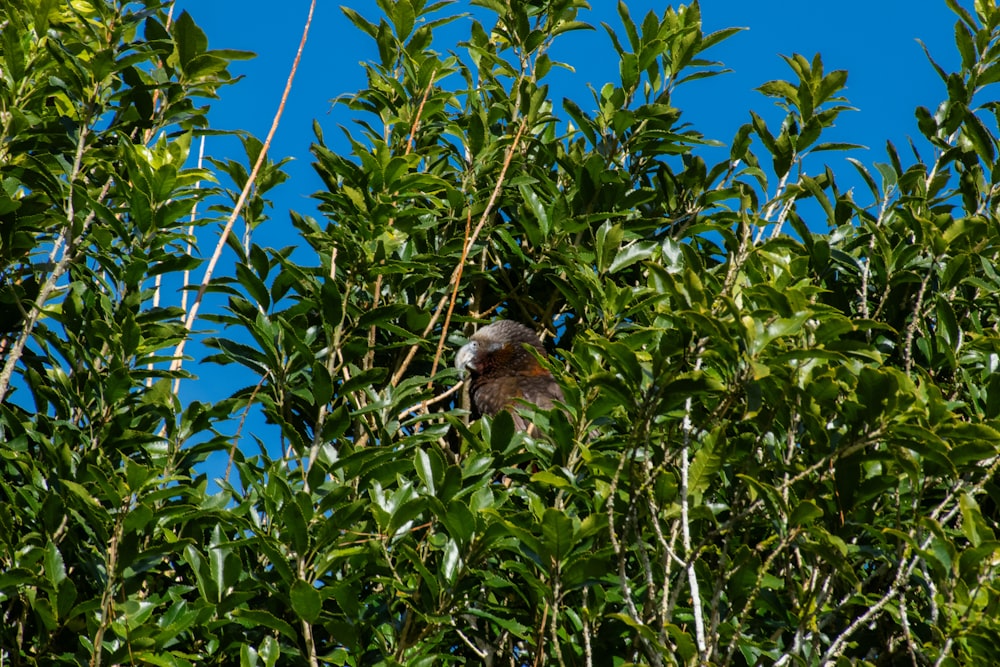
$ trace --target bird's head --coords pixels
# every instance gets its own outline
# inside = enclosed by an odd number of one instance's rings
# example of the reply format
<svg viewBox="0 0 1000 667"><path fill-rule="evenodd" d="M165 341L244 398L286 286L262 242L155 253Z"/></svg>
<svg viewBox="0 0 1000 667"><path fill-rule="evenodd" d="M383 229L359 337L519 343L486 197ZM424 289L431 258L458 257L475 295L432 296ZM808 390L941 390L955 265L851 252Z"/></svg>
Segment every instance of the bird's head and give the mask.
<svg viewBox="0 0 1000 667"><path fill-rule="evenodd" d="M518 356L517 352L527 355L523 348L525 344L533 346L541 355L545 355L544 347L534 332L526 326L512 320L499 320L479 330L472 336L467 344L460 348L456 356L455 365L461 372L468 372L475 376L483 372L485 366L491 358L501 357Z"/></svg>

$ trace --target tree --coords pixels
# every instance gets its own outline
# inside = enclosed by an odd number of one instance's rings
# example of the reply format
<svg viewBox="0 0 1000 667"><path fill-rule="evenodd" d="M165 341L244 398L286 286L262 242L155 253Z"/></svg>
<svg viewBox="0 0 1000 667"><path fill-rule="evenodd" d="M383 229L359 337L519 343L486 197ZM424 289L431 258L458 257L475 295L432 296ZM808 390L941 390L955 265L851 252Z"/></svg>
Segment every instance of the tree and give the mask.
<svg viewBox="0 0 1000 667"><path fill-rule="evenodd" d="M979 1L971 11L951 1L962 68L951 74L930 60L949 92L934 112L919 107L911 158L888 144L886 161L836 175L821 154L852 147L822 139L846 104L844 71L825 71L821 57L788 56L789 79L760 85L786 116L774 126L754 112L728 145L700 135L672 103L678 86L722 71L705 56L735 29L703 34L697 2L634 21L619 3L622 32L606 29L620 58L620 80L597 89L592 103L549 99L550 46L566 32L586 29L580 0L475 3L487 11L455 55L432 50L433 32L453 18L445 3L380 2L381 19L343 10L378 46L379 60L365 66L369 85L345 102L357 117L348 155L330 148L318 128L313 152L326 189L316 194L323 219L289 213L313 261L222 234L235 258L232 273L206 286L229 300L202 319L225 327L208 362L244 365L260 381L210 405L179 401L169 382L184 377L174 346L199 334L183 305L160 306L155 287L196 266L186 219L210 224L194 205L215 193L221 215L237 214L236 193L195 185L213 178L255 188L243 216L250 227L262 221L267 188L282 180L281 163L266 162L256 181L235 161L212 161L214 170L188 168L188 142L206 126L194 98L216 95L237 52L211 51L190 15L171 20L155 5L106 3L61 9L8 2L2 54L4 145L0 290L4 311L0 498L0 645L11 664L91 663L224 664L477 664L992 664L997 650L998 388L997 105L978 94L1000 79L999 9ZM517 432L507 412L468 424L449 355L478 322L500 315L532 324L547 336L566 406L533 413L540 437ZM221 435L220 419L258 409L280 429L280 457L274 445ZM217 449L230 452L236 476L209 493L202 460ZM251 163L263 150L259 140L243 137ZM729 145L728 155L711 164L709 148Z"/></svg>

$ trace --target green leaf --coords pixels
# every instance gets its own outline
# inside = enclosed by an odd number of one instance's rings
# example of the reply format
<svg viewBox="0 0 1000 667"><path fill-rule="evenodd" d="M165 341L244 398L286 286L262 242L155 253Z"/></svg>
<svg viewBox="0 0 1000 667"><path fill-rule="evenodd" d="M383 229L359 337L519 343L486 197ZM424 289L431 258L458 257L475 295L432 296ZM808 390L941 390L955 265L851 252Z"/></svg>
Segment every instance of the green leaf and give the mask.
<svg viewBox="0 0 1000 667"><path fill-rule="evenodd" d="M433 449L429 450L417 449L415 455L414 466L418 476L426 487L429 494L433 496L437 495L437 489L438 485L443 478L444 467L445 463L438 452Z"/></svg>
<svg viewBox="0 0 1000 667"><path fill-rule="evenodd" d="M751 112L752 126L754 131L761 140L767 150L773 155L777 149L775 139L762 118L752 111Z"/></svg>
<svg viewBox="0 0 1000 667"><path fill-rule="evenodd" d="M543 544L547 554L553 561L553 566L558 566L572 550L576 543L576 530L573 520L564 513L553 508L547 508L542 518L542 530Z"/></svg>
<svg viewBox="0 0 1000 667"><path fill-rule="evenodd" d="M314 623L318 621L322 610L322 601L319 593L314 586L300 579L294 582L291 587L289 594L292 609L298 617L308 623Z"/></svg>
<svg viewBox="0 0 1000 667"><path fill-rule="evenodd" d="M563 102L563 108L568 113L575 123L578 130L582 131L592 146L597 144L597 137L593 126L593 122L574 101L564 97Z"/></svg>
<svg viewBox="0 0 1000 667"><path fill-rule="evenodd" d="M280 645L274 637L268 636L263 639L258 649L258 655L263 658L265 667L274 667L280 655L281 651Z"/></svg>
<svg viewBox="0 0 1000 667"><path fill-rule="evenodd" d="M706 491L712 483L722 464L722 458L717 450L718 442L718 431L716 433L702 442L701 448L696 451L690 464L688 476L688 493L693 496L698 497Z"/></svg>
<svg viewBox="0 0 1000 667"><path fill-rule="evenodd" d="M65 563L61 553L56 544L51 541L47 543L45 551L45 565L44 572L53 591L59 590L60 586L66 579L67 575Z"/></svg>
<svg viewBox="0 0 1000 667"><path fill-rule="evenodd" d="M197 25L189 13L185 9L175 20L172 27L172 35L176 44L176 51L181 69L186 72L188 67L197 57L205 52L208 46L208 41L206 35Z"/></svg>
<svg viewBox="0 0 1000 667"><path fill-rule="evenodd" d="M345 6L341 6L340 9L356 27L360 29L374 39L376 37L378 27L365 19L356 11Z"/></svg>
<svg viewBox="0 0 1000 667"><path fill-rule="evenodd" d="M974 66L976 62L976 50L974 44L974 37L968 27L960 21L957 21L954 28L955 42L961 56L963 69L967 70L971 70Z"/></svg>
<svg viewBox="0 0 1000 667"><path fill-rule="evenodd" d="M239 282L247 291L254 303L258 305L265 311L269 309L270 305L270 296L266 286L260 278L253 273L252 269L241 262L236 265L236 275Z"/></svg>
<svg viewBox="0 0 1000 667"><path fill-rule="evenodd" d="M602 225L598 230L596 240L597 264L598 270L602 272L607 270L618 253L624 233L624 228L620 225L614 224L609 220Z"/></svg>
<svg viewBox="0 0 1000 667"><path fill-rule="evenodd" d="M455 582L462 564L462 561L458 545L455 540L449 539L445 544L442 560L442 574L445 581L452 586Z"/></svg>
<svg viewBox="0 0 1000 667"><path fill-rule="evenodd" d="M0 39L3 45L3 54L5 63L9 69L9 73L13 81L20 81L24 79L25 71L25 54L21 41L22 37L16 30L4 29L0 35Z"/></svg>
<svg viewBox="0 0 1000 667"><path fill-rule="evenodd" d="M608 272L613 274L640 261L645 260L652 256L654 252L659 246L658 242L650 241L637 241L627 245L619 252L615 256L608 268Z"/></svg>
<svg viewBox="0 0 1000 667"><path fill-rule="evenodd" d="M861 150L866 150L869 148L865 145L843 142L825 142L813 146L810 150L811 152L830 151Z"/></svg>
<svg viewBox="0 0 1000 667"><path fill-rule="evenodd" d="M543 206L539 197L531 188L526 185L521 185L519 188L524 201L528 206L537 221L539 229L541 233L541 238L534 241L536 243L547 237L552 224L548 213Z"/></svg>
<svg viewBox="0 0 1000 667"><path fill-rule="evenodd" d="M514 438L515 429L513 419L511 414L505 410L498 413L492 420L488 436L493 451L500 452L504 452L508 450Z"/></svg>
<svg viewBox="0 0 1000 667"><path fill-rule="evenodd" d="M995 141L996 141L984 124L972 111L968 111L965 120L963 127L977 154L986 164L992 164L996 154L994 146Z"/></svg>
<svg viewBox="0 0 1000 667"><path fill-rule="evenodd" d="M939 326L937 330L946 345L957 353L963 342L963 333L959 327L957 318L948 300L944 299L938 299L936 306Z"/></svg>
<svg viewBox="0 0 1000 667"><path fill-rule="evenodd" d="M298 556L303 556L309 551L310 537L307 523L302 511L298 504L294 502L287 502L281 512L283 533Z"/></svg>
<svg viewBox="0 0 1000 667"><path fill-rule="evenodd" d="M539 471L531 476L531 481L559 488L563 488L571 486L571 483L564 477L549 471Z"/></svg>
<svg viewBox="0 0 1000 667"><path fill-rule="evenodd" d="M470 615L485 619L495 624L501 629L511 633L514 636L524 639L528 637L532 629L525 625L520 623L515 619L505 618L474 607L471 607L464 611Z"/></svg>
<svg viewBox="0 0 1000 667"><path fill-rule="evenodd" d="M449 503L445 514L441 518L449 533L459 546L466 546L471 542L476 531L476 520L469 506L464 501L456 500Z"/></svg>
<svg viewBox="0 0 1000 667"><path fill-rule="evenodd" d="M392 11L391 16L398 40L404 41L409 37L414 25L415 19L415 12L411 0L397 0L392 5Z"/></svg>
<svg viewBox="0 0 1000 667"><path fill-rule="evenodd" d="M810 500L803 500L794 509L788 519L789 525L794 526L803 526L813 522L822 517L824 513L822 509L817 506L816 503Z"/></svg>
<svg viewBox="0 0 1000 667"><path fill-rule="evenodd" d="M786 100L793 104L798 104L798 89L789 82L781 80L775 80L767 82L756 89L758 91L767 96L781 98Z"/></svg>
<svg viewBox="0 0 1000 667"><path fill-rule="evenodd" d="M504 17L509 13L509 8L500 0L471 0L471 5L483 7L493 10L499 17Z"/></svg>
<svg viewBox="0 0 1000 667"><path fill-rule="evenodd" d="M658 633L654 632L648 625L640 622L629 615L624 613L616 613L608 614L608 618L618 620L636 632L646 640L655 646L658 642Z"/></svg>
<svg viewBox="0 0 1000 667"><path fill-rule="evenodd" d="M623 0L619 0L617 7L618 14L621 20L633 52L637 52L641 46L641 42L635 24L631 18L627 5Z"/></svg>
<svg viewBox="0 0 1000 667"><path fill-rule="evenodd" d="M690 633L673 624L668 624L666 629L677 650L678 655L684 660L684 662L689 664L697 657L697 645L692 637Z"/></svg>
<svg viewBox="0 0 1000 667"><path fill-rule="evenodd" d="M847 158L848 162L852 164L865 182L873 196L877 200L881 199L880 190L874 179L864 165L854 158Z"/></svg>
<svg viewBox="0 0 1000 667"><path fill-rule="evenodd" d="M245 644L240 646L240 667L256 667L258 659L257 651Z"/></svg>

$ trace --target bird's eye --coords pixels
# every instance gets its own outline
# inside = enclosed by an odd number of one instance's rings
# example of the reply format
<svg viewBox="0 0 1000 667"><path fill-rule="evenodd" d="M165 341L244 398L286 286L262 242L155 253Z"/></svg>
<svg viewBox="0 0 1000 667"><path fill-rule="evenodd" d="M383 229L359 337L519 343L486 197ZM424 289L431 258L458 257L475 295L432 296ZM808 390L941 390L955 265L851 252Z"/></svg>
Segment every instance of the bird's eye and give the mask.
<svg viewBox="0 0 1000 667"><path fill-rule="evenodd" d="M458 369L463 372L469 369L474 369L475 363L475 359L478 353L478 343L475 341L470 341L463 345L459 350L456 356L455 364Z"/></svg>

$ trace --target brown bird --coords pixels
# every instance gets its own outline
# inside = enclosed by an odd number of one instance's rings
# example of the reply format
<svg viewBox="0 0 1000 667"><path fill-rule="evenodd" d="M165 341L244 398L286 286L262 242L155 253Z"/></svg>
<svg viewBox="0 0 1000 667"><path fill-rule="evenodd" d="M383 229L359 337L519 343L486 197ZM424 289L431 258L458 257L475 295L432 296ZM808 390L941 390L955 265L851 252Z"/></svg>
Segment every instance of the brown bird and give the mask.
<svg viewBox="0 0 1000 667"><path fill-rule="evenodd" d="M532 346L542 358L547 354L538 336L528 327L512 320L499 320L479 330L457 353L455 364L460 371L468 371L470 375L470 394L473 418L478 418L483 415L493 416L502 410L511 410L515 426L518 430L530 432L529 425L522 416L513 410L521 399L542 409L551 409L557 401L563 401L563 393L550 372L542 366L526 346Z"/></svg>

